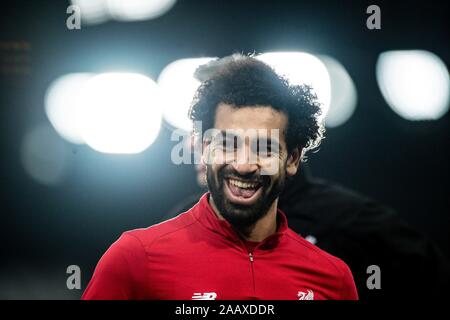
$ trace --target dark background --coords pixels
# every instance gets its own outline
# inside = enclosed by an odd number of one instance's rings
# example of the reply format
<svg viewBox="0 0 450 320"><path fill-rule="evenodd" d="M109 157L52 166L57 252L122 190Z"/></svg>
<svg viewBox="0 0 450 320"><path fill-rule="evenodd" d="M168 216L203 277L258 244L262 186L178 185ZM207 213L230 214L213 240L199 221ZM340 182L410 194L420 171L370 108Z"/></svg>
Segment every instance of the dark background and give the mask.
<svg viewBox="0 0 450 320"><path fill-rule="evenodd" d="M297 50L330 55L342 63L354 80L358 94L358 105L353 117L342 126L328 130L319 152L308 156L313 175L336 181L370 196L394 208L410 224L434 240L448 256L450 248L449 227L449 114L436 121L408 121L395 114L385 102L376 83L375 66L378 55L383 51L401 49L421 49L434 52L449 66L448 26L449 6L446 1L392 1L388 2L342 1L194 1L181 0L166 14L153 20L126 23L113 21L72 31L65 28L67 1L15 1L13 5L2 4L0 23L0 41L23 41L31 46L20 63L29 71L16 74L0 73L0 180L1 186L0 213L0 298L51 298L62 299L79 298L82 290L69 291L66 287L66 266L73 264L81 266L83 290L100 256L123 231L156 223L182 198L196 191L195 176L192 166L174 166L170 160L170 128L166 125L153 145L139 155L110 155L98 153L86 146L78 146L65 142L71 150L70 162L64 180L56 186L45 186L30 178L20 162L21 139L34 126L48 121L44 111L45 90L55 78L70 72L99 72L121 68L150 75L154 80L167 64L179 58L207 56L224 56L236 51L253 52ZM379 4L382 14L382 30L366 29L366 8L371 4Z"/></svg>

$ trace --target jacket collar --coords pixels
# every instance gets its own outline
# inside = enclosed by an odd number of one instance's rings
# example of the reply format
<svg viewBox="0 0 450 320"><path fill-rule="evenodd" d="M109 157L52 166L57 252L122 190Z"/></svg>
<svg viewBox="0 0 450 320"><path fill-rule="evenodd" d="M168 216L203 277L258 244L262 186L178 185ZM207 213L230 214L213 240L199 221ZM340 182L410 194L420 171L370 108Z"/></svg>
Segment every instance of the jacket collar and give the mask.
<svg viewBox="0 0 450 320"><path fill-rule="evenodd" d="M199 201L194 207L193 213L200 223L212 232L217 234L239 244L244 244L243 240L234 229L232 225L228 221L219 219L210 204L209 199L210 193L208 192L201 197ZM276 232L268 237L260 243L257 247L263 249L270 249L276 247L281 239L288 229L287 219L285 214L279 209L277 209L277 228Z"/></svg>

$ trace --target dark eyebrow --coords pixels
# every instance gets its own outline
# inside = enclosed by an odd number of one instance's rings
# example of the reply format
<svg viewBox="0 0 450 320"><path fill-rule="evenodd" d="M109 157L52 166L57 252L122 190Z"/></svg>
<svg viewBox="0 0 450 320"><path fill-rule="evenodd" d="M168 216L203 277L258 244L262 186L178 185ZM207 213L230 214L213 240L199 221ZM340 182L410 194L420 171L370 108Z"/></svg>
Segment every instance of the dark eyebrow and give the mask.
<svg viewBox="0 0 450 320"><path fill-rule="evenodd" d="M224 138L228 135L227 134L226 130L221 130L217 132L216 130L216 134L211 138L216 138L220 136L221 139L226 139Z"/></svg>
<svg viewBox="0 0 450 320"><path fill-rule="evenodd" d="M229 130L220 130L220 134L222 138L225 142L226 139L232 139L236 138L240 139L240 136L237 134ZM266 138L268 139L263 139L266 140L268 145L270 145L271 150L274 150L275 148L279 148L276 150L281 151L281 146L278 140L276 139L271 139L270 136ZM262 137L258 137L256 140L259 144L260 139L262 139Z"/></svg>
<svg viewBox="0 0 450 320"><path fill-rule="evenodd" d="M221 130L222 139L224 140L224 141L233 139L238 139L238 142L241 137L239 135L232 132L231 131Z"/></svg>
<svg viewBox="0 0 450 320"><path fill-rule="evenodd" d="M280 150L280 144L276 139L266 138L268 139L263 139L267 141L267 145L270 145L271 149L275 149L275 147L279 149L277 150ZM258 140L259 142L259 139Z"/></svg>
<svg viewBox="0 0 450 320"><path fill-rule="evenodd" d="M238 137L238 135L234 133L233 132L228 130L229 131L225 130L221 130L222 137L226 137L229 136L235 138L233 137Z"/></svg>

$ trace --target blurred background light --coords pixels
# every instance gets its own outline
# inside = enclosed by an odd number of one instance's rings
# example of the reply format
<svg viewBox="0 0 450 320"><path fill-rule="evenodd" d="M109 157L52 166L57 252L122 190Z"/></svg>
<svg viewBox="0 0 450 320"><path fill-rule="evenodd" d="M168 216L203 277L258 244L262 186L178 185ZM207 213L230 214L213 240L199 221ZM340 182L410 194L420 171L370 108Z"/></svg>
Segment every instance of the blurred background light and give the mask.
<svg viewBox="0 0 450 320"><path fill-rule="evenodd" d="M21 148L21 162L26 172L36 181L45 185L55 185L59 183L65 174L70 154L70 148L56 133L50 125L42 124L33 128L26 133L22 141Z"/></svg>
<svg viewBox="0 0 450 320"><path fill-rule="evenodd" d="M155 18L164 14L173 7L177 0L107 0L108 9L111 16L112 17L118 20L130 21L137 20L142 20Z"/></svg>
<svg viewBox="0 0 450 320"><path fill-rule="evenodd" d="M47 90L45 100L45 108L46 114L51 123L60 136L70 142L77 144L84 143L80 130L80 121L82 120L80 98L82 90L85 84L93 75L88 73L75 73L62 76L54 81L52 83Z"/></svg>
<svg viewBox="0 0 450 320"><path fill-rule="evenodd" d="M390 51L380 54L376 67L376 74L378 85L388 105L399 115L408 120L435 120L440 118L448 111L449 105L449 76L447 68L440 58L431 52L420 50L411 50L407 51Z"/></svg>
<svg viewBox="0 0 450 320"><path fill-rule="evenodd" d="M81 19L84 24L96 24L104 22L110 19L125 21L135 21L151 19L158 17L164 14L172 8L176 2L176 0L71 0L71 3L80 7L81 13Z"/></svg>
<svg viewBox="0 0 450 320"><path fill-rule="evenodd" d="M331 94L330 105L325 120L326 126L331 128L339 126L348 121L355 111L357 103L357 93L355 85L351 77L343 65L339 61L329 56L321 55L317 57L325 64L329 74L331 86Z"/></svg>
<svg viewBox="0 0 450 320"><path fill-rule="evenodd" d="M107 6L106 0L71 0L72 5L76 5L80 8L81 16L81 20L83 24L98 24L107 21L109 18L109 14Z"/></svg>
<svg viewBox="0 0 450 320"><path fill-rule="evenodd" d="M172 62L163 69L157 81L160 88L163 99L163 115L166 121L173 126L190 132L192 128L192 123L188 117L188 111L196 90L197 90L201 82L195 78L194 75L195 70L201 65L207 63L216 58L191 58L189 59L182 59Z"/></svg>
<svg viewBox="0 0 450 320"><path fill-rule="evenodd" d="M83 107L83 119L81 127L81 133L85 143L97 151L107 153L118 153L129 154L142 152L152 144L159 133L161 122L161 113L159 93L156 83L144 75L132 73L104 73L92 77L85 85L81 95L81 99Z"/></svg>
<svg viewBox="0 0 450 320"><path fill-rule="evenodd" d="M330 77L326 67L322 61L315 56L304 52L268 52L257 56L257 58L270 65L275 69L275 71L284 76L293 84L306 84L312 86L313 90L322 104L322 119L326 116L330 105L331 93L331 88Z"/></svg>

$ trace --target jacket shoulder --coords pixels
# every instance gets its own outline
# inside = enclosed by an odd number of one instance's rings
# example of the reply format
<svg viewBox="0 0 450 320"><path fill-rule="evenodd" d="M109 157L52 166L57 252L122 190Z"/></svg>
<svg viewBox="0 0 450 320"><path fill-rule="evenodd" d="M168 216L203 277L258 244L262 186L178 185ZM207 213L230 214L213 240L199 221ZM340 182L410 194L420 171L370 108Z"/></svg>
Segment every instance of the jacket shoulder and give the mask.
<svg viewBox="0 0 450 320"><path fill-rule="evenodd" d="M288 228L287 235L290 239L294 245L298 247L298 252L304 252L312 263L315 264L327 267L330 271L334 271L338 276L344 276L349 269L345 262L339 258L332 255L306 240L294 231Z"/></svg>
<svg viewBox="0 0 450 320"><path fill-rule="evenodd" d="M337 257L330 254L309 242L296 233L292 229L288 229L287 236L293 243L295 252L301 253L315 271L315 272L324 274L334 285L337 290L333 299L358 300L358 295L352 272L346 263Z"/></svg>
<svg viewBox="0 0 450 320"><path fill-rule="evenodd" d="M192 209L167 220L145 228L140 228L124 232L123 235L133 237L140 241L143 247L147 249L154 243L158 240L167 236L177 236L177 233L195 224L197 220L193 214L192 213Z"/></svg>

